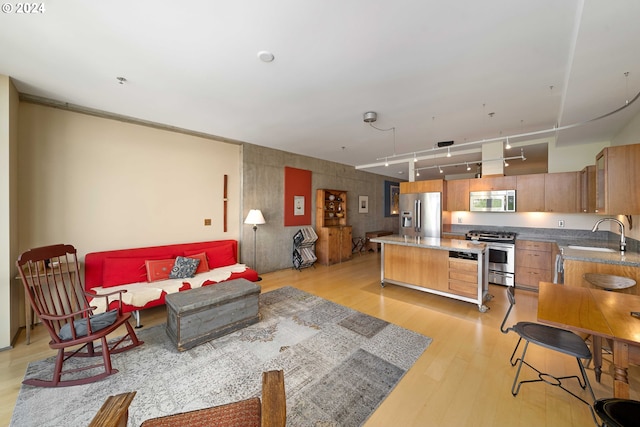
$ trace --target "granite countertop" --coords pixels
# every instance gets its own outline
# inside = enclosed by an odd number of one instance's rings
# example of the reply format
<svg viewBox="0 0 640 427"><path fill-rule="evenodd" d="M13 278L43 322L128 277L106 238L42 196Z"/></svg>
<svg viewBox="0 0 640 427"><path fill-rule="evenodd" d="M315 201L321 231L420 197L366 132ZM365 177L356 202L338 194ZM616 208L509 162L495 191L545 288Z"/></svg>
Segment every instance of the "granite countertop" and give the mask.
<svg viewBox="0 0 640 427"><path fill-rule="evenodd" d="M609 264L627 265L634 267L640 267L640 248L636 240L627 238L627 251L619 252L619 235L606 231L591 232L590 230L566 230L536 228L514 227L491 227L476 226L472 228L502 230L516 232L518 240L540 241L558 244L564 259ZM449 230L443 231L443 236L449 235L456 236L463 235L467 230L461 227L452 226ZM608 248L614 252L604 252L572 249L568 246L582 246Z"/></svg>
<svg viewBox="0 0 640 427"><path fill-rule="evenodd" d="M392 244L425 248L443 250L447 250L460 252L479 253L484 253L486 249L486 245L483 243L467 241L467 240L452 239L428 237L417 237L394 235L389 235L369 239L371 242Z"/></svg>

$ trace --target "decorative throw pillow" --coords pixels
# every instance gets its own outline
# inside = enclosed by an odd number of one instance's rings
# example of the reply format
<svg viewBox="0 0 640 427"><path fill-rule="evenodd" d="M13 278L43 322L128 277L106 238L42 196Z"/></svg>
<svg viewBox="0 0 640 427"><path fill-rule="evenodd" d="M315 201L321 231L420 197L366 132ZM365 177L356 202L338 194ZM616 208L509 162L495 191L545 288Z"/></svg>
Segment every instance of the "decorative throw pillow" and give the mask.
<svg viewBox="0 0 640 427"><path fill-rule="evenodd" d="M185 256L189 258L197 259L200 261L197 269L195 273L197 274L199 273L211 271L210 270L207 260L207 257L205 252L200 252L202 253L192 254L186 254L185 252Z"/></svg>
<svg viewBox="0 0 640 427"><path fill-rule="evenodd" d="M111 325L116 321L117 315L117 310L111 310L111 311L100 313L90 317L90 324L92 332L95 332L105 328ZM87 323L87 319L85 318L74 321L74 328L76 332L76 338L83 337L88 334ZM63 340L68 340L73 339L69 322L61 327L58 336Z"/></svg>
<svg viewBox="0 0 640 427"><path fill-rule="evenodd" d="M179 255L176 259L170 274L169 278L173 279L177 279L194 277L196 271L198 267L200 260L198 259L183 257Z"/></svg>
<svg viewBox="0 0 640 427"><path fill-rule="evenodd" d="M169 279L172 269L175 263L175 259L166 259L162 260L146 260L145 262L147 277L147 281L150 282Z"/></svg>

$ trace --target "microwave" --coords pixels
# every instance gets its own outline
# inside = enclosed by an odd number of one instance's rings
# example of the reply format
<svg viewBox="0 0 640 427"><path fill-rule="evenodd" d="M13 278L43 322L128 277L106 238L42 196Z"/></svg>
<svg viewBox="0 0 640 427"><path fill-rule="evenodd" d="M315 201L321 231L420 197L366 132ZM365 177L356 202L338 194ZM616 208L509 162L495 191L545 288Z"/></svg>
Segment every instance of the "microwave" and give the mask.
<svg viewBox="0 0 640 427"><path fill-rule="evenodd" d="M516 212L516 190L495 190L493 191L478 191L470 192L470 211L477 212Z"/></svg>

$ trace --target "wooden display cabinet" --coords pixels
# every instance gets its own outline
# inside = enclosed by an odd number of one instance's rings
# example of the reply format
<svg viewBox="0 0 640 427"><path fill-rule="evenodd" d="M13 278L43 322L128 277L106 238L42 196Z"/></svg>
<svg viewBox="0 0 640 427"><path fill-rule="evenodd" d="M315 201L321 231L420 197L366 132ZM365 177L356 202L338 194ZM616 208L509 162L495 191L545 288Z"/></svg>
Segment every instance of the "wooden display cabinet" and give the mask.
<svg viewBox="0 0 640 427"><path fill-rule="evenodd" d="M329 265L348 260L350 260L352 255L352 227L347 225L347 192L342 190L318 189L316 195L316 223L318 239L316 242L316 254L318 262L325 265Z"/></svg>

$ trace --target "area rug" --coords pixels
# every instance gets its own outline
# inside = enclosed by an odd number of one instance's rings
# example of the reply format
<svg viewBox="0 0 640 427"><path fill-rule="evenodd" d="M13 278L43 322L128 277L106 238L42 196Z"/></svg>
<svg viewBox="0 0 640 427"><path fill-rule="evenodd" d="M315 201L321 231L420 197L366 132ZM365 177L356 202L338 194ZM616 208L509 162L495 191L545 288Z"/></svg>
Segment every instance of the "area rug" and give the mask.
<svg viewBox="0 0 640 427"><path fill-rule="evenodd" d="M137 391L129 412L129 426L139 426L145 419L217 405L261 395L261 372L276 369L284 370L287 401L287 426L357 426L363 424L430 344L430 338L291 287L287 287L260 294L260 322L236 332L179 353L167 336L164 324L141 330L137 334L146 344L112 357L112 364L120 372L94 384L59 388L21 387L12 419L12 426L87 426L108 396L129 391ZM29 364L25 377L50 378L54 357Z"/></svg>

